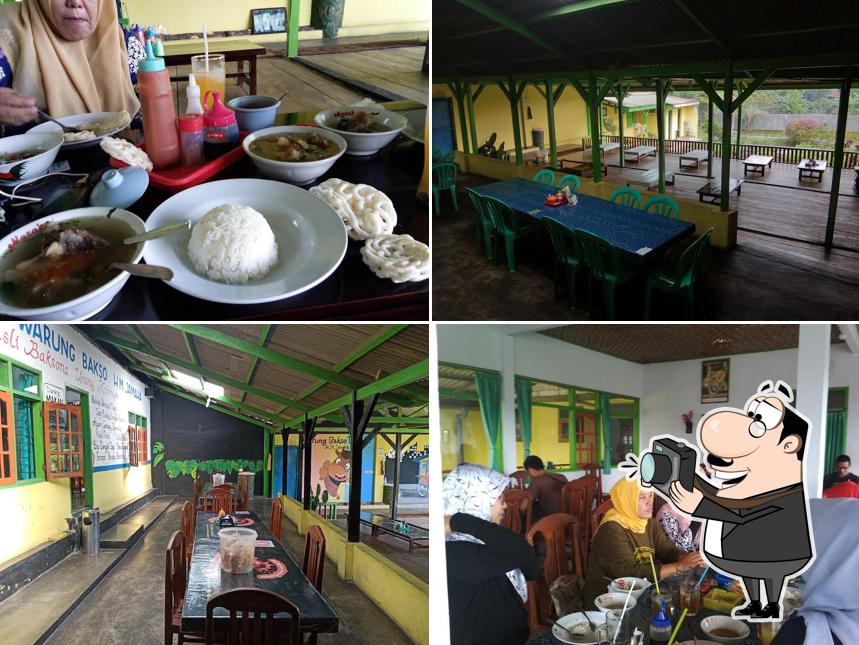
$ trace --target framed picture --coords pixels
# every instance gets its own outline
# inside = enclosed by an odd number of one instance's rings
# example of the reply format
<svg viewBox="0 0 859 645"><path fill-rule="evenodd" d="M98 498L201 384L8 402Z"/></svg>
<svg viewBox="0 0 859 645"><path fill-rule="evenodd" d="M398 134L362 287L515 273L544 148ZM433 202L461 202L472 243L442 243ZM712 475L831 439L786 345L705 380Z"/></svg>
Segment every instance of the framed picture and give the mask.
<svg viewBox="0 0 859 645"><path fill-rule="evenodd" d="M727 402L729 398L729 358L709 360L702 361L701 404Z"/></svg>
<svg viewBox="0 0 859 645"><path fill-rule="evenodd" d="M252 9L251 14L253 30L253 34L281 33L286 31L286 11L284 7L272 8Z"/></svg>

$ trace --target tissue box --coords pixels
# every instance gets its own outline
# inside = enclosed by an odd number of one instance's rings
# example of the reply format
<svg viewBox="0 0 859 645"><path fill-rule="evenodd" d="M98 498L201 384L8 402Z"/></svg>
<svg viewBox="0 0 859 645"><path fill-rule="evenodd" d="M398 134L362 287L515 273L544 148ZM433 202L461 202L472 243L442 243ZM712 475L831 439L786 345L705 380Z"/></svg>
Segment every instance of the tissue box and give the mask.
<svg viewBox="0 0 859 645"><path fill-rule="evenodd" d="M717 588L711 590L704 596L703 601L704 607L711 610L729 614L733 608L741 603L743 599L742 595L736 592L724 590L724 589Z"/></svg>

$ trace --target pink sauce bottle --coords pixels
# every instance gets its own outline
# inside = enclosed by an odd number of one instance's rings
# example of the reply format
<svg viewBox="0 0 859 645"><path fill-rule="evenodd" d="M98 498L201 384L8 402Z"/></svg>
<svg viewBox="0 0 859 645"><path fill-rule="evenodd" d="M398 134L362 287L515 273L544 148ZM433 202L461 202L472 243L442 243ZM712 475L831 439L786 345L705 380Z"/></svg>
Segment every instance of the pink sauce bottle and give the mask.
<svg viewBox="0 0 859 645"><path fill-rule="evenodd" d="M180 145L176 125L176 115L170 78L163 59L154 56L151 41L146 41L147 58L139 62L138 80L143 121L144 139L146 150L156 170L164 169L177 165L180 160Z"/></svg>

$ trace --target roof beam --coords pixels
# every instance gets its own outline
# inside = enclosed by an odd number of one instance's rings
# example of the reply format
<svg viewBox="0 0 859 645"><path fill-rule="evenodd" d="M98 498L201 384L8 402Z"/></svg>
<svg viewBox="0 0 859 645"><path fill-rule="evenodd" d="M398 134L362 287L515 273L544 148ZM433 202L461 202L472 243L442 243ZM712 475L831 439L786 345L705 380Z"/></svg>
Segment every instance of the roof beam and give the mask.
<svg viewBox="0 0 859 645"><path fill-rule="evenodd" d="M426 358L404 369L359 388L355 393L357 399L364 399L375 394L383 394L393 389L399 388L427 377L429 360ZM339 409L344 405L348 405L352 400L353 393L350 393L306 413L307 417L317 417ZM302 415L285 422L287 426L294 427L302 422L306 415Z"/></svg>
<svg viewBox="0 0 859 645"><path fill-rule="evenodd" d="M269 324L262 325L257 345L261 347L264 347L268 340L272 325ZM252 361L245 378L245 384L250 385L255 374L258 363L260 359L257 357L253 357ZM247 392L242 392L240 401L244 402Z"/></svg>
<svg viewBox="0 0 859 645"><path fill-rule="evenodd" d="M684 13L691 20L695 23L704 34L714 42L719 49L730 58L731 51L722 39L718 36L696 15L692 9L688 7L685 0L673 0L674 5Z"/></svg>
<svg viewBox="0 0 859 645"><path fill-rule="evenodd" d="M187 333L183 332L182 336L191 359L195 365L199 368L201 365L194 342L193 338Z"/></svg>
<svg viewBox="0 0 859 645"><path fill-rule="evenodd" d="M217 406L213 408L216 412L227 415L257 426L264 429L269 427L261 421L260 421ZM192 395L170 387L161 385L163 390L180 397L203 406L206 404L198 398Z"/></svg>
<svg viewBox="0 0 859 645"><path fill-rule="evenodd" d="M801 23L771 24L759 27L736 30L732 30L731 38L735 40L741 40L790 35L822 31L841 30L854 30L859 29L859 21L853 20L848 20L835 24L830 21L822 20L809 20Z"/></svg>
<svg viewBox="0 0 859 645"><path fill-rule="evenodd" d="M243 390L265 399L303 411L309 410L311 406L276 393L261 389L254 386L246 385L242 382L217 372L203 368L198 368L192 363L177 358L153 348L144 347L129 340L115 336L104 331L98 325L88 325L85 329L86 334L91 338L122 348L170 363L191 373L196 373L213 382L239 390Z"/></svg>
<svg viewBox="0 0 859 645"><path fill-rule="evenodd" d="M505 28L533 42L542 48L555 54L561 58L568 60L573 60L571 55L553 46L546 43L546 39L527 27L523 26L521 22L489 6L480 0L456 0L461 4L484 16ZM476 35L472 32L470 36Z"/></svg>

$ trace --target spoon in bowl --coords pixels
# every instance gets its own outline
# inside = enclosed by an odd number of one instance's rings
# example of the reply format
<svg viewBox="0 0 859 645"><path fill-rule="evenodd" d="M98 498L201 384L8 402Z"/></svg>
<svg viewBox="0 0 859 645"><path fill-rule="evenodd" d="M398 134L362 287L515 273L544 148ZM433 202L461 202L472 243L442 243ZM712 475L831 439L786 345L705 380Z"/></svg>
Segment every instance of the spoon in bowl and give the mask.
<svg viewBox="0 0 859 645"><path fill-rule="evenodd" d="M169 281L173 279L173 271L167 267L155 265L128 263L114 262L109 266L115 269L128 272L129 274L141 277L159 279Z"/></svg>
<svg viewBox="0 0 859 645"><path fill-rule="evenodd" d="M185 220L178 223L168 225L123 239L123 244L130 245L146 241L168 235L176 233L180 231L189 229L191 226L191 220Z"/></svg>
<svg viewBox="0 0 859 645"><path fill-rule="evenodd" d="M81 128L73 126L68 126L62 123L45 112L37 108L37 113L44 119L55 123L60 126L65 133L77 133L81 131Z"/></svg>

